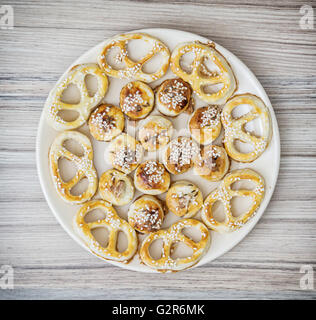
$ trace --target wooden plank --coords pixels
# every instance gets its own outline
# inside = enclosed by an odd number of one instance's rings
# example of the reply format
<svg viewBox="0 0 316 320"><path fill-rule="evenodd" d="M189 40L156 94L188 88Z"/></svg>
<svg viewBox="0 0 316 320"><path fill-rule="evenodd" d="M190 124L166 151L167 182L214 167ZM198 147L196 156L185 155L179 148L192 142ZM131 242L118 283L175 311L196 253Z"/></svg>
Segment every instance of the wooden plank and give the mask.
<svg viewBox="0 0 316 320"><path fill-rule="evenodd" d="M0 264L12 264L15 272L15 290L0 290L0 299L33 299L46 298L139 299L156 298L161 299L256 298L297 299L316 298L315 291L304 291L299 288L300 268L305 263L316 267L316 218L315 214L316 202L316 93L316 31L299 28L300 8L307 1L238 1L203 0L169 1L95 1L93 5L86 1L42 1L6 1L14 7L15 25L14 30L0 30L0 126L1 130L0 151ZM197 33L216 41L234 53L253 70L268 93L277 116L281 137L282 153L280 173L276 189L268 208L252 232L235 248L217 260L200 268L174 274L141 274L117 268L94 257L76 244L64 231L54 218L47 205L40 187L35 166L35 141L38 122L46 96L58 78L74 59L99 42L117 33L147 27L175 28Z"/></svg>
<svg viewBox="0 0 316 320"><path fill-rule="evenodd" d="M0 45L3 51L3 73L22 70L31 74L34 70L38 69L39 61L44 73L49 73L59 71L59 75L81 54L98 43L105 39L123 31L122 29L110 30L94 30L88 31L82 41L77 38L78 30L74 29L34 28L26 28L16 28L12 31L0 32L4 34L0 39ZM314 58L316 51L315 47L310 41L315 42L316 38L311 36L301 44L293 41L293 43L271 42L259 40L260 36L253 39L242 38L233 39L225 31L221 37L217 32L215 37L212 33L205 34L201 32L201 28L181 28L185 31L189 31L197 33L217 42L233 52L243 61L247 63L247 66L259 76L264 75L308 75L312 76L315 75L315 69ZM156 27L151 25L139 24L124 30L133 30L145 27ZM160 27L176 28L176 25L164 25ZM248 33L246 30L239 30L243 35ZM34 59L34 48L36 48L36 59ZM269 30L264 30L268 35L271 31ZM302 38L298 33L297 38ZM210 17L207 17L208 24ZM45 39L50 39L49 43ZM296 52L300 52L299 56Z"/></svg>
<svg viewBox="0 0 316 320"><path fill-rule="evenodd" d="M122 300L122 298L136 300L146 300L150 298L160 300L181 299L190 299L192 295L197 300L207 300L212 299L216 300L225 299L240 299L244 300L259 299L272 299L276 300L285 299L312 299L316 297L313 291L305 291L301 290L293 291L283 291L281 296L278 291L272 290L274 291L246 291L226 289L222 290L218 289L210 290L202 290L198 291L190 289L180 289L176 288L164 289L159 289L155 288L154 293L151 288L147 289L135 289L131 290L121 289L113 289L108 291L103 288L99 289L91 289L87 288L81 289L69 289L65 288L61 289L26 289L7 290L0 292L0 299L15 299L30 300L47 299L51 300L58 299L68 299L83 300L87 299L92 300Z"/></svg>
<svg viewBox="0 0 316 320"><path fill-rule="evenodd" d="M276 6L257 6L258 2L244 6L230 4L224 5L218 5L210 3L174 2L157 3L128 1L96 1L88 10L84 10L87 3L83 1L77 2L75 6L70 2L41 2L31 1L26 3L12 2L15 12L15 30L2 31L3 36L0 42L5 54L8 48L14 49L10 55L6 54L4 62L4 72L12 71L9 66L15 65L16 69L34 70L34 65L40 63L45 66L45 71L62 70L77 56L103 39L124 31L147 27L160 27L179 28L200 34L218 42L239 56L257 74L271 74L314 75L316 67L313 63L316 49L314 45L316 37L315 33L310 30L302 30L299 25L301 15L299 11L300 5ZM78 40L78 30L85 30L83 38ZM34 49L36 49L36 59L34 59ZM22 53L25 59L19 59Z"/></svg>
<svg viewBox="0 0 316 320"><path fill-rule="evenodd" d="M315 223L305 223L298 226L297 222L289 223L284 226L283 221L262 223L238 246L221 258L198 269L189 270L185 273L180 273L163 275L159 274L142 274L120 269L103 262L92 256L73 242L63 231L60 227L44 226L37 227L31 226L20 226L16 228L16 232L21 231L25 234L29 233L28 246L25 246L25 240L13 234L8 234L5 227L1 227L1 233L6 233L6 239L2 239L4 252L0 256L15 267L15 287L20 288L40 288L44 283L46 288L99 288L106 287L110 289L127 288L142 289L144 281L151 284L151 288L167 288L175 286L184 289L190 287L190 283L197 283L194 287L202 290L223 288L245 290L255 283L257 290L298 290L301 275L299 271L302 264L316 264L316 258L314 244L309 240L314 238ZM41 232L45 232L46 236L44 245ZM112 276L103 278L104 273ZM9 253L14 249L14 257ZM306 254L310 255L306 261ZM133 282L129 280L133 275ZM296 240L300 238L300 243Z"/></svg>

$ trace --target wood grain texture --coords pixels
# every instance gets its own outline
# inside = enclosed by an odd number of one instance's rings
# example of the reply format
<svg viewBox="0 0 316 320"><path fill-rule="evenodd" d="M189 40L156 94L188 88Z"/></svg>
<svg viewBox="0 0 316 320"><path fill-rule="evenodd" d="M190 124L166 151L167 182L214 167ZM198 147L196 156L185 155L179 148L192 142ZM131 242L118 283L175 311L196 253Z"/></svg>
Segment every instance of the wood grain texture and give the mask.
<svg viewBox="0 0 316 320"><path fill-rule="evenodd" d="M299 284L301 276L300 267L305 264L312 265L316 271L316 67L316 30L301 30L299 26L301 4L313 4L306 1L238 1L176 1L96 1L92 4L85 0L75 1L5 1L14 7L15 25L13 30L0 30L0 126L1 130L0 149L0 264L13 265L15 274L15 290L0 290L0 299L74 298L97 299L137 299L156 298L160 299L257 298L295 299L316 298L316 292L301 290ZM262 218L247 238L231 251L215 261L197 269L175 274L141 274L117 268L102 262L81 248L63 231L48 208L39 185L35 161L35 140L37 127L43 104L50 89L69 64L88 49L104 39L120 32L148 27L176 28L196 33L216 41L234 53L252 69L268 93L277 116L281 136L282 154L279 179L271 202Z"/></svg>

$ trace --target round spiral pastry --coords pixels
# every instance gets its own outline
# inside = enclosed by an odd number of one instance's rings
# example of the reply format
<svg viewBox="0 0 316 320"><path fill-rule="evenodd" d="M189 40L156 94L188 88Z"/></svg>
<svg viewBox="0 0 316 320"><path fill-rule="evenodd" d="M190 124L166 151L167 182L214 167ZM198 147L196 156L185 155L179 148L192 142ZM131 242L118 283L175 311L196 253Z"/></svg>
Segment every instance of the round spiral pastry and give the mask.
<svg viewBox="0 0 316 320"><path fill-rule="evenodd" d="M199 108L194 112L189 121L189 128L191 135L198 143L203 144L208 144L215 140L219 135L221 131L221 127L220 112L217 106L204 106L206 107Z"/></svg>
<svg viewBox="0 0 316 320"><path fill-rule="evenodd" d="M144 149L150 152L157 150L162 147L169 143L173 132L173 126L171 122L167 119L161 116L149 116L141 125L138 135L140 141Z"/></svg>
<svg viewBox="0 0 316 320"><path fill-rule="evenodd" d="M168 190L170 183L170 176L168 172L165 168L163 164L155 160L149 160L140 164L137 168L135 172L134 179L135 187L140 191L146 194L157 195L165 192Z"/></svg>
<svg viewBox="0 0 316 320"><path fill-rule="evenodd" d="M179 78L169 79L164 81L158 88L156 93L156 97L155 101L159 111L163 114L169 116L174 117L185 111L191 104L191 100L192 90L188 83Z"/></svg>
<svg viewBox="0 0 316 320"><path fill-rule="evenodd" d="M130 207L128 213L128 221L131 226L136 230L142 233L148 233L158 231L161 227L164 217L164 210L160 200L153 196L148 195L144 195L135 200L135 201Z"/></svg>
<svg viewBox="0 0 316 320"><path fill-rule="evenodd" d="M142 119L146 117L152 110L154 105L154 94L151 88L146 84L140 81L133 81L135 82L130 82L123 87L120 94L120 106L122 110L130 119L135 120Z"/></svg>
<svg viewBox="0 0 316 320"><path fill-rule="evenodd" d="M203 204L203 196L200 190L197 186L192 183L188 181L178 181L174 183L168 191L166 197L166 204L169 210L178 216L184 218L188 218L192 217L199 211Z"/></svg>
<svg viewBox="0 0 316 320"><path fill-rule="evenodd" d="M115 205L120 206L127 204L133 199L134 193L134 187L131 178L127 175L115 169L111 169L104 172L101 177L99 181L99 189L101 198Z"/></svg>
<svg viewBox="0 0 316 320"><path fill-rule="evenodd" d="M97 107L92 113L89 119L89 127L91 135L97 140L102 141L109 141L121 133L124 129L124 116L121 110L113 105L108 104L104 104Z"/></svg>
<svg viewBox="0 0 316 320"><path fill-rule="evenodd" d="M108 161L113 165L113 167L125 173L129 173L133 171L138 165L141 161L143 154L143 149L140 143L132 137L126 133L122 133L117 137L113 140L111 142L108 147L106 156Z"/></svg>
<svg viewBox="0 0 316 320"><path fill-rule="evenodd" d="M164 151L163 156L163 162L165 166L169 172L175 174L179 174L183 173L187 171L191 168L193 164L193 160L194 156L198 153L198 148L195 142L191 138L180 136L179 137L171 141L167 147Z"/></svg>
<svg viewBox="0 0 316 320"><path fill-rule="evenodd" d="M200 152L194 159L194 172L200 176L210 181L219 181L224 177L228 170L230 166L230 162L226 152L224 148L220 146L214 145L209 145L205 146L201 146Z"/></svg>

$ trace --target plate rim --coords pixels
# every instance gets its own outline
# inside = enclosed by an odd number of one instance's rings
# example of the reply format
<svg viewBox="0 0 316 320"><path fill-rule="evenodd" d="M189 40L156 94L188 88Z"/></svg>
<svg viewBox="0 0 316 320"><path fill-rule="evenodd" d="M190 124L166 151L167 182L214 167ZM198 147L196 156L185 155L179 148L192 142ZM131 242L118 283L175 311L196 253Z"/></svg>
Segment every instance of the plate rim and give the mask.
<svg viewBox="0 0 316 320"><path fill-rule="evenodd" d="M273 133L272 134L276 142L276 165L275 172L273 175L273 185L269 197L265 199L265 203L260 205L262 212L254 217L256 220L253 225L249 226L247 232L239 238L234 240L215 258L201 262L203 258L193 266L188 269L190 269L207 264L219 258L231 250L248 236L261 218L269 205L277 184L280 167L281 145L278 122L271 102L263 86L252 71L242 60L229 50L212 40L194 33L171 28L147 28L143 29L131 30L123 33L136 33L142 32L150 34L151 31L156 32L170 32L174 33L185 34L199 38L203 41L212 41L221 53L225 56L225 51L240 63L242 67L246 69L260 93L260 97L269 103L271 107L270 113ZM108 262L113 265L129 270L146 273L153 273L157 270L147 269L143 269L138 266L133 266L109 260L104 260L95 254L83 243L78 240L73 232L70 232L64 222L60 218L56 211L55 213L54 207L45 187L44 181L44 177L41 172L41 165L40 144L41 138L40 136L41 128L45 122L44 106L43 106L37 129L36 140L36 166L42 192L49 207L57 221L71 238L78 244L86 250L103 261ZM94 46L84 52L74 60L55 83L57 83L70 68L81 58L89 52L95 49L108 39L105 39L99 42ZM114 36L122 33L118 33L113 35Z"/></svg>

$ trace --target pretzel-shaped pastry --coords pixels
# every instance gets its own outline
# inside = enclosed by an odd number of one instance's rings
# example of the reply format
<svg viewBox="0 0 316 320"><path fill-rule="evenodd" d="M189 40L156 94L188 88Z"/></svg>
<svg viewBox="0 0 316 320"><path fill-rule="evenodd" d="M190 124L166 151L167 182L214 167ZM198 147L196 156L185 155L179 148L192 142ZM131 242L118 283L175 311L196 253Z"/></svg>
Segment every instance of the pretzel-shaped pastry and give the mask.
<svg viewBox="0 0 316 320"><path fill-rule="evenodd" d="M251 162L258 158L264 151L268 145L271 137L271 122L269 110L260 98L251 94L244 94L240 95L236 95L229 100L225 105L222 112L221 120L225 130L224 145L229 156L236 161L245 162ZM245 130L245 125L256 118L260 118L262 124L263 132L262 136L258 137ZM232 113L234 108L243 104L251 105L252 110L238 118L233 118ZM243 153L236 149L234 142L235 140L239 140L245 143L251 144L254 148L253 152Z"/></svg>
<svg viewBox="0 0 316 320"><path fill-rule="evenodd" d="M113 207L107 202L100 200L93 200L83 205L76 215L73 224L75 229L91 251L98 256L108 260L112 260L122 262L127 262L133 257L137 250L138 240L135 230L124 220L120 218ZM97 242L92 233L93 229L102 227L107 229L109 232L108 242L106 247L102 246ZM85 216L94 209L101 209L105 216L105 218L92 222L85 222ZM119 232L124 232L127 237L128 245L124 252L120 252L117 250L118 236Z"/></svg>
<svg viewBox="0 0 316 320"><path fill-rule="evenodd" d="M93 151L91 143L88 137L81 133L74 131L64 131L56 137L51 146L49 155L50 165L50 170L57 191L64 201L74 204L81 203L91 199L97 189L98 180L96 171L93 164ZM65 158L74 163L77 168L77 171L74 177L69 181L65 182L61 177L58 166L58 162L60 158ZM68 150L63 146L64 142L69 139L73 139L83 148L84 152L83 156L79 157ZM79 195L73 195L71 192L72 188L85 177L87 178L89 183L86 191Z"/></svg>
<svg viewBox="0 0 316 320"><path fill-rule="evenodd" d="M124 34L116 36L106 41L101 53L98 58L98 63L107 75L117 78L133 79L148 82L154 81L162 77L166 72L169 65L170 53L168 48L159 40L146 34L140 33L132 33L128 34ZM127 43L132 40L143 40L152 45L151 50L142 58L136 62L131 59L128 55ZM120 52L117 58L120 62L125 62L126 68L118 70L114 69L107 61L107 54L113 47L119 47ZM152 74L146 73L142 70L145 63L155 56L158 53L162 53L162 64L158 70Z"/></svg>
<svg viewBox="0 0 316 320"><path fill-rule="evenodd" d="M172 53L171 58L171 69L177 76L190 83L193 89L202 100L211 104L224 104L229 97L235 92L237 85L234 74L229 64L224 57L224 56L217 51L214 44L209 45L198 42L185 42L187 43L182 43L177 46ZM181 57L187 53L194 53L195 56L191 66L193 68L191 73L184 71L180 64ZM210 72L204 64L205 59L209 59L216 64L220 72ZM218 84L223 84L222 88L216 92L210 93L205 92L204 88L207 86L217 85Z"/></svg>
<svg viewBox="0 0 316 320"><path fill-rule="evenodd" d="M102 100L108 88L108 82L107 77L101 70L97 64L91 63L73 66L70 70L64 77L62 77L51 91L45 104L45 110L47 121L54 129L59 131L73 129L77 128L83 124L88 118L92 109ZM69 84L73 84L77 86L80 91L80 101L78 104L66 103L61 101L62 94ZM96 92L93 96L90 96L85 82L85 76L90 74L96 77L98 82L98 88ZM72 121L65 121L58 113L63 110L70 110L78 112L79 114L78 118Z"/></svg>
<svg viewBox="0 0 316 320"><path fill-rule="evenodd" d="M210 229L223 233L227 233L233 231L242 227L250 218L254 216L264 196L264 180L258 173L250 169L238 169L240 170L235 170L228 174L222 181L219 187L210 193L207 197L202 208L201 216L203 221ZM253 198L252 204L249 210L237 217L233 216L230 202L232 198L238 196L248 196ZM221 222L216 221L212 212L212 206L217 201L221 201L224 207L225 221ZM254 190L243 189L233 190L231 187L233 183L240 180L249 180L257 185Z"/></svg>
<svg viewBox="0 0 316 320"><path fill-rule="evenodd" d="M168 229L155 232L148 235L143 242L140 249L140 256L142 261L148 266L160 271L165 271L172 270L177 271L189 268L197 263L207 251L210 245L211 238L207 227L200 221L192 219L184 219L175 223ZM171 254L173 243L182 242L193 250L192 256L183 258L172 259ZM156 260L151 257L149 249L153 241L159 239L163 239L163 245L162 256ZM199 242L195 242L183 234L182 230L188 227L197 227L201 233L201 239Z"/></svg>

